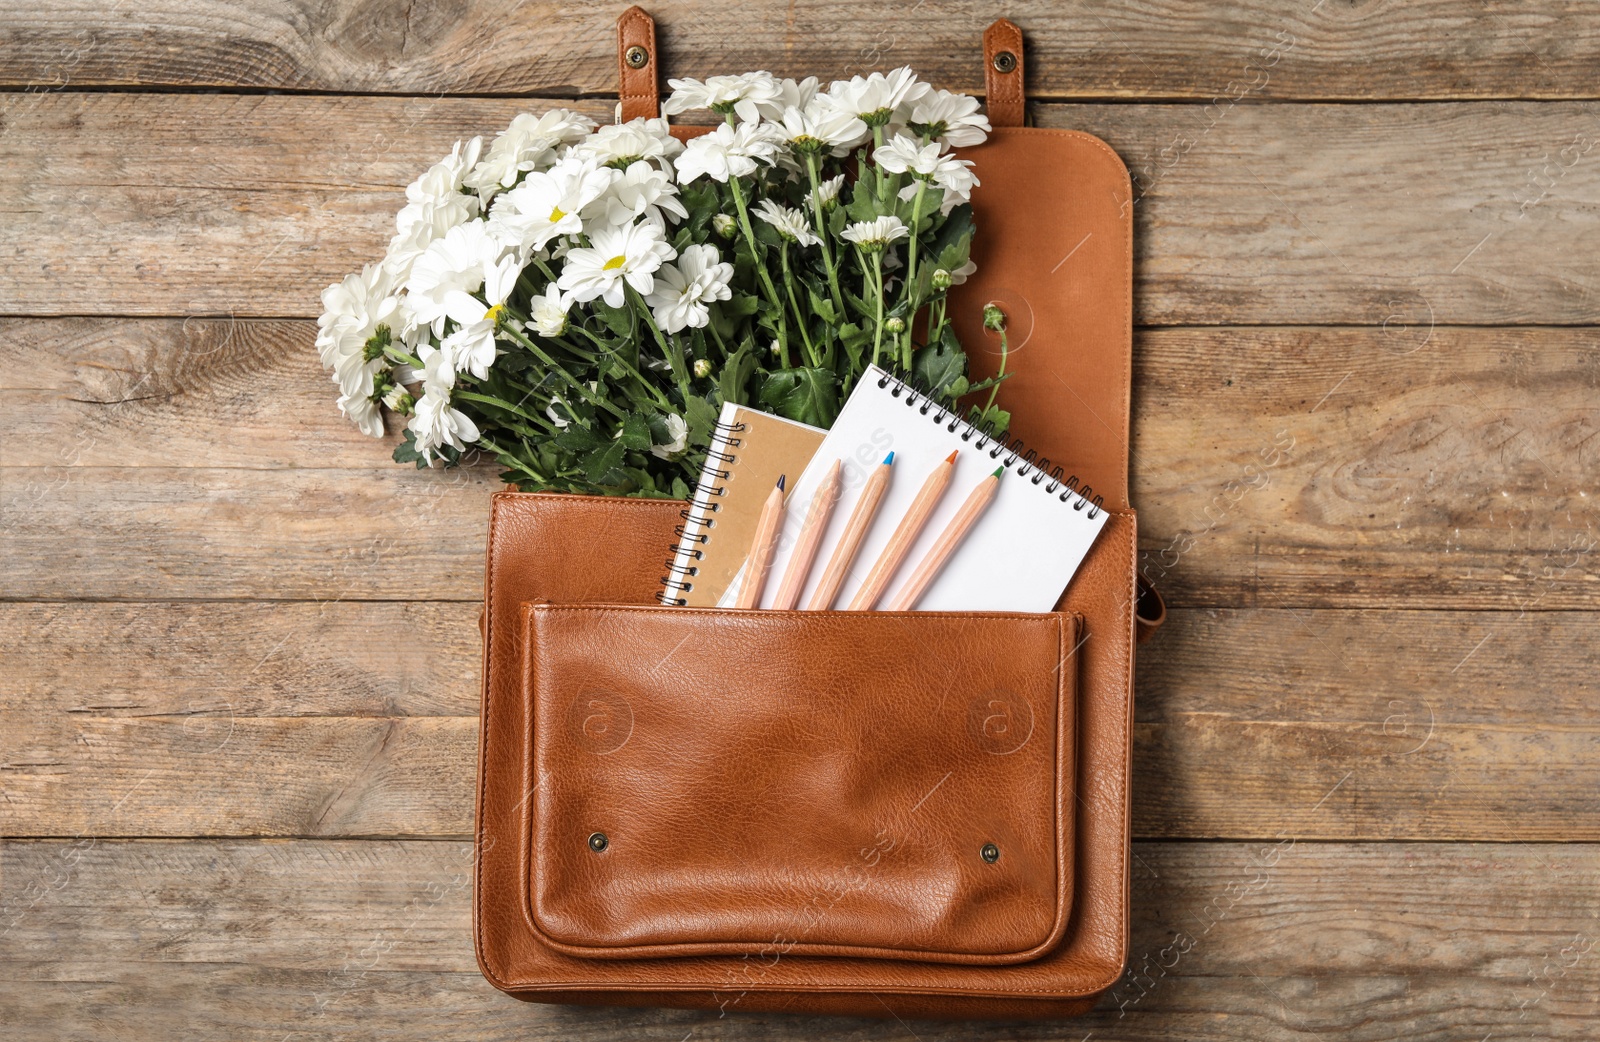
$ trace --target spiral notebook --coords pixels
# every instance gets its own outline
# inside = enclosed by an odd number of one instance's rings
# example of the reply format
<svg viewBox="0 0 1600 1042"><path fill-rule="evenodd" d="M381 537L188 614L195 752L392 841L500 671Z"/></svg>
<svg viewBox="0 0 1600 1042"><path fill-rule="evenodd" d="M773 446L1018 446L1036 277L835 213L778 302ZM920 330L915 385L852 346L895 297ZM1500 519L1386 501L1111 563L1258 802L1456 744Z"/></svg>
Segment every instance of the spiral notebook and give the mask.
<svg viewBox="0 0 1600 1042"><path fill-rule="evenodd" d="M975 485L1001 465L1005 468L995 499L918 602L918 610L991 610L1045 612L1053 609L1107 520L1099 499L1087 499L1075 479L1044 471L1005 442L988 436L881 369L870 366L789 494L784 527L769 575L782 576L812 499L834 459L842 460L843 490L821 542L818 561L826 560L839 539L872 468L891 450L895 453L892 481L835 605L848 604L931 470L955 449L955 473L941 500L882 599L886 604L929 549ZM804 587L799 603L807 603L823 571L818 564ZM736 577L729 582L718 602L730 606L737 590ZM777 591L777 582L768 582L760 606L770 608ZM757 491L770 492L770 482Z"/></svg>
<svg viewBox="0 0 1600 1042"><path fill-rule="evenodd" d="M740 571L751 546L759 513L781 474L794 483L822 443L827 431L733 403L724 403L709 450L708 459L677 533L679 537L658 597L664 605L714 607Z"/></svg>

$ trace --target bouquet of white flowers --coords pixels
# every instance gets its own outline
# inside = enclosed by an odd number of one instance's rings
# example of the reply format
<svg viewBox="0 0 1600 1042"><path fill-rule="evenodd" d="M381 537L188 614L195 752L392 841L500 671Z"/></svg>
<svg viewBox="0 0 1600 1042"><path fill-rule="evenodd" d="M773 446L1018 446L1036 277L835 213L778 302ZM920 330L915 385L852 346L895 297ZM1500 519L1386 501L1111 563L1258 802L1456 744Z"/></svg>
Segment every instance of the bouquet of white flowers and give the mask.
<svg viewBox="0 0 1600 1042"><path fill-rule="evenodd" d="M973 384L946 312L946 293L970 274L972 166L949 150L982 142L989 127L974 98L933 89L904 68L831 84L777 79L767 72L673 82L665 114L710 108L725 122L683 145L660 117L601 127L569 110L518 115L485 151L479 138L461 144L410 186L385 258L325 290L317 347L340 390L339 408L367 434L383 435L382 408L409 418L395 460L454 465L471 444L493 455L522 489L686 498L700 472L722 402L749 403L822 428L831 424L843 398L871 362L906 371L933 395L949 401L988 388L988 401L969 409L975 420L1002 433L1010 418L994 406L994 380Z"/></svg>

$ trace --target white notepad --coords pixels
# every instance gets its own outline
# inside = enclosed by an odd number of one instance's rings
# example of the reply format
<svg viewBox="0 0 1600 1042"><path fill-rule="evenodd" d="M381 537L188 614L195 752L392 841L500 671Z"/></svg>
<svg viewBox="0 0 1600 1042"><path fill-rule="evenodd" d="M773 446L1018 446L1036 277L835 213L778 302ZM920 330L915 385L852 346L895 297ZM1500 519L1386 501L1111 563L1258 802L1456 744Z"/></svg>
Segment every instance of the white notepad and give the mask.
<svg viewBox="0 0 1600 1042"><path fill-rule="evenodd" d="M872 471L891 450L895 453L892 480L834 607L847 606L929 474L955 449L958 453L951 482L918 539L888 587L880 604L889 603L977 483L1000 466L1005 466L996 497L917 604L918 610L993 610L1043 612L1052 610L1106 521L1106 512L1051 475L1046 474L879 368L871 367L862 377L827 436L789 493L784 526L761 602L763 609L771 606L810 503L833 460L842 460L843 488L799 602L807 604ZM740 583L736 578L718 604L731 606Z"/></svg>

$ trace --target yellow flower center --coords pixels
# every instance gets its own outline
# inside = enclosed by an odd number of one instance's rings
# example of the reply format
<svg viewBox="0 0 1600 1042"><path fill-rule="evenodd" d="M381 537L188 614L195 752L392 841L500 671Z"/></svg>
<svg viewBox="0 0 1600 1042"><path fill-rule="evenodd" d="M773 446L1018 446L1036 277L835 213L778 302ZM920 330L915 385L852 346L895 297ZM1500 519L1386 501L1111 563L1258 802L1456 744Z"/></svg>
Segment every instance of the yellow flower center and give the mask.
<svg viewBox="0 0 1600 1042"><path fill-rule="evenodd" d="M486 310L482 320L492 322L498 325L500 322L505 310L504 305L494 305Z"/></svg>
<svg viewBox="0 0 1600 1042"><path fill-rule="evenodd" d="M603 270L608 271L620 269L626 264L627 259L625 255L618 255L608 260L603 266Z"/></svg>
<svg viewBox="0 0 1600 1042"><path fill-rule="evenodd" d="M567 214L558 207L553 207L549 219L552 224L560 222Z"/></svg>

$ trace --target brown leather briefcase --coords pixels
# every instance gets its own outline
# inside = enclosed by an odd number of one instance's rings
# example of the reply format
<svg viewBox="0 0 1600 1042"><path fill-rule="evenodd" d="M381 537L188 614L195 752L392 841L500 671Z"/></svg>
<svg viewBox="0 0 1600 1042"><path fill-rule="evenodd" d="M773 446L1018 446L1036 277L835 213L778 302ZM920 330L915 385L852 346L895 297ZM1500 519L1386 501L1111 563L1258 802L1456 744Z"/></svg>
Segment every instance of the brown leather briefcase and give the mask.
<svg viewBox="0 0 1600 1042"><path fill-rule="evenodd" d="M1022 36L1004 20L984 34L991 138L963 154L977 165L975 275L951 304L978 376L994 372L999 346L981 327L982 305L997 301L1009 316L1011 376L1001 388L1023 463L1064 482L1055 459L1110 518L1054 613L920 612L740 612L655 605L682 503L504 492L493 498L487 561L474 927L479 966L495 987L533 1001L919 1017L1055 1017L1084 1012L1122 973L1127 943L1131 681L1136 628L1136 528L1127 488L1131 346L1131 193L1125 167L1104 143L1083 133L1023 127ZM620 21L623 118L658 111L652 22L634 8Z"/></svg>

